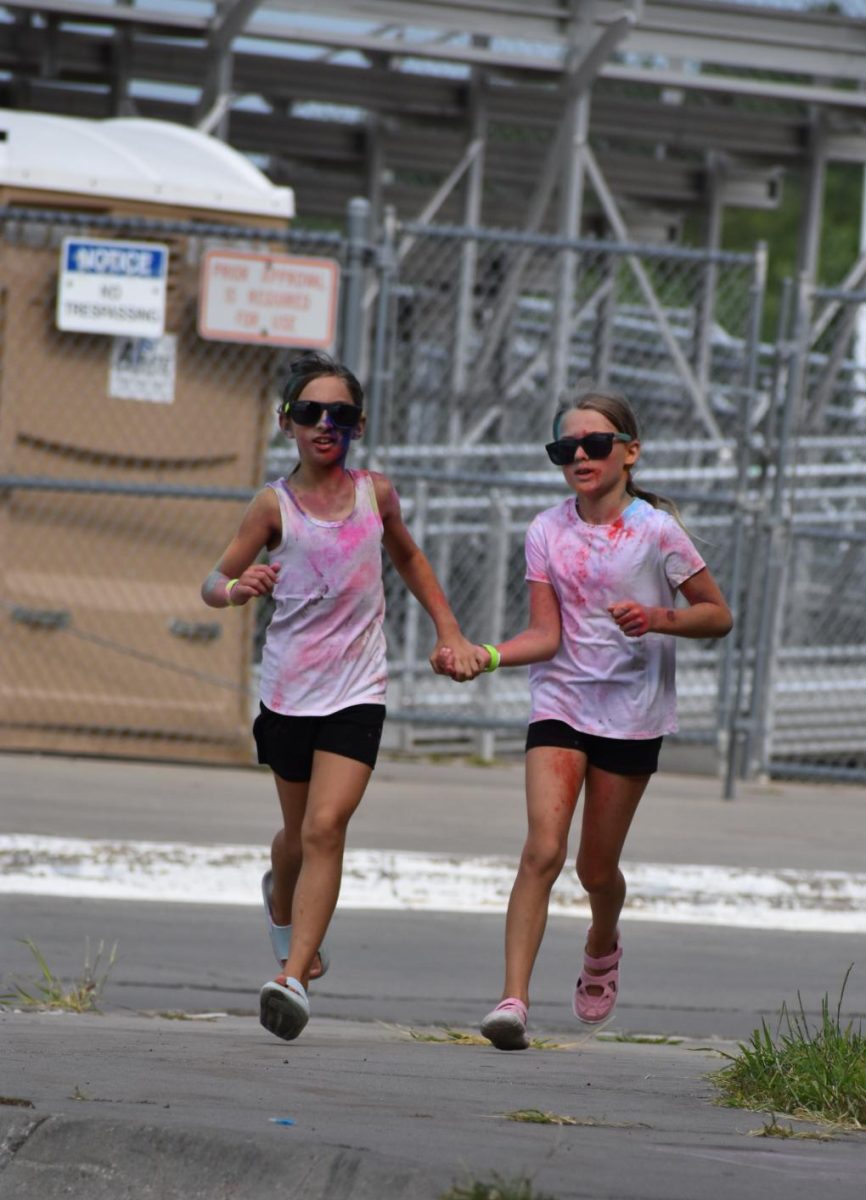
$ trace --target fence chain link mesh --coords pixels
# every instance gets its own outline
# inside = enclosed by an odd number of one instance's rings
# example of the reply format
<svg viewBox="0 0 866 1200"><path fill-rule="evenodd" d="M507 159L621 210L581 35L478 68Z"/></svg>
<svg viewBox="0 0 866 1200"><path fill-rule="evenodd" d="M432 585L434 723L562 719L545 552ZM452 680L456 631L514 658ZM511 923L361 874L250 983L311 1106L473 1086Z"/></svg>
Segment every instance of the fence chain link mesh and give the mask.
<svg viewBox="0 0 866 1200"><path fill-rule="evenodd" d="M206 248L251 248L337 259L344 272L339 346L369 385L368 433L354 464L385 470L398 488L407 522L438 573L465 633L474 640L504 640L526 621L523 537L532 517L567 494L543 451L558 403L585 377L627 394L645 431L638 483L677 502L685 525L738 613L736 633L721 643L678 643L679 740L718 754L733 774L764 772L866 778L866 641L863 615L866 380L863 294L801 293L794 323L776 346L760 345L761 257L389 222L373 241L356 221L346 237L330 234L7 210L3 218L0 411L2 581L0 746L248 763L258 660L269 609L210 610L198 590L260 483L290 471L296 458L275 429L274 410L285 368L297 351L201 339L196 324L200 262ZM528 708L527 670L505 670L459 686L428 669L433 627L387 563L390 745L409 751L448 747L490 755L521 745ZM60 240L83 230L92 236L157 241L171 247L166 336L157 343L58 331L54 317Z"/></svg>

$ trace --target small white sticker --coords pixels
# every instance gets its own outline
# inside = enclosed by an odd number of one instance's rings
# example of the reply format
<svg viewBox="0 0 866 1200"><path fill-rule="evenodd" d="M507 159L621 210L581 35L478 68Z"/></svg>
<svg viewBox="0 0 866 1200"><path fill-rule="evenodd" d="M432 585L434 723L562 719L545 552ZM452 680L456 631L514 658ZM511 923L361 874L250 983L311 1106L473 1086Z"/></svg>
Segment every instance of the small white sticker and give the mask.
<svg viewBox="0 0 866 1200"><path fill-rule="evenodd" d="M176 335L165 335L159 338L133 338L117 337L112 340L111 349L108 393L109 397L165 404L173 403L175 394Z"/></svg>

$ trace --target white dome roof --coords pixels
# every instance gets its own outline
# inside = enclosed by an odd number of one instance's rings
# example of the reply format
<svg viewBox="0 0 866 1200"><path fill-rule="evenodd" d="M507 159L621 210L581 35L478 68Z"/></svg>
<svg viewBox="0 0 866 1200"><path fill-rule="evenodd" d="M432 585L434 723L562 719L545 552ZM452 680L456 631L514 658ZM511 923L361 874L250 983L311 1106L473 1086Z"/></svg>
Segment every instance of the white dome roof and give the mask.
<svg viewBox="0 0 866 1200"><path fill-rule="evenodd" d="M262 216L289 218L294 217L294 196L291 188L276 186L244 156L221 141L184 126L158 120L131 118L96 120L0 109L0 148L0 184L177 205Z"/></svg>

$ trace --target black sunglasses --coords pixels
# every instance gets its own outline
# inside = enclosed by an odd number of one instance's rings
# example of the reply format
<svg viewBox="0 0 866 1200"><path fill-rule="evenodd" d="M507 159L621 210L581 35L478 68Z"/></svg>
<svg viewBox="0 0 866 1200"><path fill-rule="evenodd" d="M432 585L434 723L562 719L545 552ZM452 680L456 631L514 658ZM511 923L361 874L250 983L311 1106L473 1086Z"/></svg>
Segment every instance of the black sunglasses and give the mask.
<svg viewBox="0 0 866 1200"><path fill-rule="evenodd" d="M553 465L564 466L573 463L576 457L578 449L582 448L587 458L593 460L601 460L610 456L615 441L628 443L634 440L630 435L620 432L615 433L597 432L579 438L564 437L545 445L545 449Z"/></svg>
<svg viewBox="0 0 866 1200"><path fill-rule="evenodd" d="M286 403L283 411L292 421L301 426L314 426L320 421L323 413L327 413L334 426L341 429L355 429L361 420L362 409L353 403L339 402L328 404L310 400L297 399Z"/></svg>

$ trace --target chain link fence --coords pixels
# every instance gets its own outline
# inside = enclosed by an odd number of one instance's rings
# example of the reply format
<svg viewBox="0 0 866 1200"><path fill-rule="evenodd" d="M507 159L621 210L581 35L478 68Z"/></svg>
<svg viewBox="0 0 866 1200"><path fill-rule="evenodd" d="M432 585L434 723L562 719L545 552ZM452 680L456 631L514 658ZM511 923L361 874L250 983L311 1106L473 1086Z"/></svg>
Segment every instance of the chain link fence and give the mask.
<svg viewBox="0 0 866 1200"><path fill-rule="evenodd" d="M803 281L790 292L790 330L783 327L776 355L779 399L765 424L764 490L755 492L761 511L753 552L753 578L747 609L749 619L741 665L739 773L866 781L866 628L862 600L866 569L866 291L815 289Z"/></svg>
<svg viewBox="0 0 866 1200"><path fill-rule="evenodd" d="M238 524L248 498L260 484L285 350L205 340L196 331L201 256L210 248L255 248L342 256L343 238L280 234L263 228L12 209L0 214L0 364L0 662L0 747L249 762L250 693L254 686L253 609L228 614L203 607L198 588ZM157 340L62 332L55 323L60 246L69 235L162 244L169 248L165 335Z"/></svg>
<svg viewBox="0 0 866 1200"><path fill-rule="evenodd" d="M275 432L274 407L291 350L201 339L196 322L201 256L209 248L251 248L336 259L342 270L339 352L368 383L368 431L354 464L385 470L398 486L408 524L432 561L468 637L496 641L520 629L526 617L523 540L530 519L562 498L562 481L542 451L558 404L583 376L626 392L645 430L639 483L676 501L689 531L737 611L735 634L720 643L681 642L677 648L681 728L672 745L697 747L725 771L730 794L738 776L768 773L862 776L866 762L866 655L861 604L866 389L857 349L859 293L792 293L792 319L775 346L760 345L765 255L724 254L388 221L375 240L365 228L363 203L354 201L345 235L18 210L1 212L0 575L0 746L230 762L251 761L250 726L267 605L228 612L204 608L198 590L258 485L291 469L294 453ZM390 662L389 745L409 751L447 748L489 756L521 745L528 708L527 671L504 671L461 686L431 674L426 659L434 639L427 618L386 564ZM171 248L166 335L156 342L60 332L53 321L61 238L83 230L94 236L161 242Z"/></svg>
<svg viewBox="0 0 866 1200"><path fill-rule="evenodd" d="M365 439L368 458L396 480L414 527L469 637L496 641L517 632L527 618L523 536L533 516L562 499L562 478L543 453L555 411L583 376L626 392L646 433L638 478L642 486L674 499L702 553L726 589L739 586L733 572L742 570L743 519L737 508L742 432L762 418L757 336L763 297L763 255L718 254L599 241L574 241L510 232L390 223L379 251L379 273L367 292L372 319L371 404L377 412ZM528 707L528 672L514 669L463 687L430 676L413 624L404 638L399 599L392 611L392 644L397 647L391 715L400 724L403 747L469 744L484 756L521 743ZM720 752L729 665L725 670L726 647L685 641L678 648L682 721L678 741L704 747L703 763L711 766Z"/></svg>

